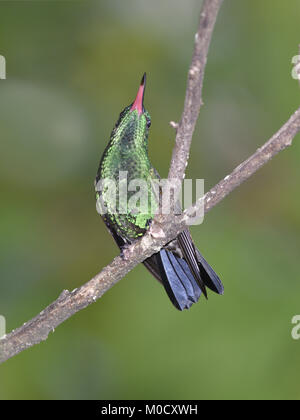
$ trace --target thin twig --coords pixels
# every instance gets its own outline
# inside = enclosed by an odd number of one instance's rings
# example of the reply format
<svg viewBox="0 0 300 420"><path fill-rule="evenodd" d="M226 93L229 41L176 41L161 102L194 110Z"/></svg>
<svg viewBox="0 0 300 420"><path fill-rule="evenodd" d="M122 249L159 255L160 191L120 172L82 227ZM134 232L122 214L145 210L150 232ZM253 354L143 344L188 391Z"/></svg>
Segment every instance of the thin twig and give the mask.
<svg viewBox="0 0 300 420"><path fill-rule="evenodd" d="M200 108L203 103L202 98L202 91L204 75L210 43L218 13L222 4L223 0L204 0L199 22L197 33L195 35L194 50L191 64L189 69L184 108L180 121L176 128L176 140L172 156L168 177L170 179L178 179L180 184L183 179L188 161L192 138L195 127L199 114Z"/></svg>

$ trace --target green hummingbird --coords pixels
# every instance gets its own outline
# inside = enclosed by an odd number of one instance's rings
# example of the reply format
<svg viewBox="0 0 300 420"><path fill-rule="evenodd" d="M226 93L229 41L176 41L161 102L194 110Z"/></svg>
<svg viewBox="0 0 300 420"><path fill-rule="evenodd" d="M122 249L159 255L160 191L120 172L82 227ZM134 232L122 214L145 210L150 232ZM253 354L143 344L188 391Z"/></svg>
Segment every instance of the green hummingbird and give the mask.
<svg viewBox="0 0 300 420"><path fill-rule="evenodd" d="M161 178L149 160L148 151L148 136L151 123L151 116L144 107L144 97L146 81L146 74L144 74L134 101L122 111L110 137L110 140L102 156L95 182L96 199L103 219L107 227L121 251L127 246L145 234L149 228L158 207L159 199L153 188L153 183ZM181 310L190 308L192 304L198 301L202 293L207 298L206 287L219 294L224 294L224 288L218 276L204 258L194 244L188 229L180 233L177 237L158 252L143 262L146 267L154 277L162 283L171 301L177 309ZM146 211L141 211L138 204L129 209L126 205L137 191L126 191L129 182L139 179L147 186L147 197L152 204L148 206ZM115 188L114 193L105 183L101 184L102 180L109 180ZM126 190L125 206L121 207L121 192Z"/></svg>

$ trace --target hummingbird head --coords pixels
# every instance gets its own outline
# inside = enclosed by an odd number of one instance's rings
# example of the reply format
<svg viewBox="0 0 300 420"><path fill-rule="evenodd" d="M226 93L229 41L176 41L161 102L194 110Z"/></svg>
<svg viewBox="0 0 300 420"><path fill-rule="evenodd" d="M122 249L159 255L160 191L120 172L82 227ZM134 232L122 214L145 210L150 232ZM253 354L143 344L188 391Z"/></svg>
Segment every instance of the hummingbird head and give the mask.
<svg viewBox="0 0 300 420"><path fill-rule="evenodd" d="M123 110L120 115L112 134L113 134L113 137L118 138L121 143L126 143L134 141L138 145L140 141L144 141L148 139L148 134L151 123L151 119L150 115L144 107L144 97L146 82L146 73L144 73L135 99L132 103Z"/></svg>

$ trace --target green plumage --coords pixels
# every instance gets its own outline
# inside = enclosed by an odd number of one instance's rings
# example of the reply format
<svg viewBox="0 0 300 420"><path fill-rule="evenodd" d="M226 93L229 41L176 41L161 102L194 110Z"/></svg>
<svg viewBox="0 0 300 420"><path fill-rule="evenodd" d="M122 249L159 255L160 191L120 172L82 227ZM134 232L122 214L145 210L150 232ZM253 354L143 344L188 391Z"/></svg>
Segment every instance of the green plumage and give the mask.
<svg viewBox="0 0 300 420"><path fill-rule="evenodd" d="M111 134L110 141L102 157L99 168L96 181L100 179L109 179L114 181L116 186L116 197L110 195L108 188L103 188L102 197L98 192L97 199L102 199L107 211L104 217L106 224L113 227L120 236L127 240L133 240L143 235L147 229L156 209L155 206L155 198L151 189L151 181L157 177L155 171L150 162L148 155L148 134L151 120L150 115L146 112L140 115L137 110L130 111L131 105L123 110L115 127ZM122 208L119 198L120 189L128 187L133 180L142 180L146 182L148 191L148 204L146 212L130 211L129 205L122 215L122 211L115 211ZM127 204L130 204L130 200L138 190L136 191L127 191ZM126 177L120 179L120 173L126 173ZM136 210L140 209L141 203L137 202Z"/></svg>

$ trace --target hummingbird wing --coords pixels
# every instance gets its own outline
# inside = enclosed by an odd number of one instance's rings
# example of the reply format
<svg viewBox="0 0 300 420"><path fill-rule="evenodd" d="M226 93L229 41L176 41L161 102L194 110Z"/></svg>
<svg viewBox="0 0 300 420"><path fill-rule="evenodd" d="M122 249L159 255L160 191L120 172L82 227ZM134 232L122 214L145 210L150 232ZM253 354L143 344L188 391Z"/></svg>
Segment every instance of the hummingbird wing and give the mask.
<svg viewBox="0 0 300 420"><path fill-rule="evenodd" d="M161 271L157 262L156 254L154 254L154 255L148 258L144 261L143 262L144 265L153 276L161 283L162 283L161 275Z"/></svg>
<svg viewBox="0 0 300 420"><path fill-rule="evenodd" d="M194 244L189 230L186 230L177 236L177 241L184 257L195 277L198 283L200 278L201 279L199 284L201 288L203 282L205 286L206 286L213 291L218 294L224 294L224 288L220 279L210 265L209 265L200 252L195 246Z"/></svg>
<svg viewBox="0 0 300 420"><path fill-rule="evenodd" d="M196 247L195 249L196 253L199 267L200 269L201 275L206 286L211 290L220 295L224 295L224 287L220 279L210 265L209 265L200 252Z"/></svg>
<svg viewBox="0 0 300 420"><path fill-rule="evenodd" d="M113 238L120 249L121 250L126 245L126 241L118 234L117 233L113 228L105 216L102 216L102 218L108 230L113 237Z"/></svg>
<svg viewBox="0 0 300 420"><path fill-rule="evenodd" d="M194 244L191 237L189 230L186 230L179 234L177 238L176 242L179 247L184 259L187 263L189 267L192 274L197 282L203 293L207 299L207 293L204 280L201 275L200 269L199 267Z"/></svg>

